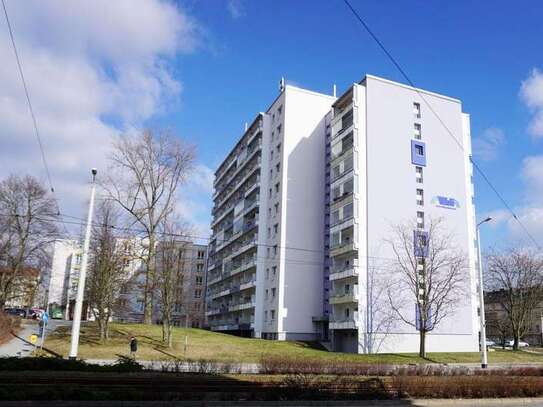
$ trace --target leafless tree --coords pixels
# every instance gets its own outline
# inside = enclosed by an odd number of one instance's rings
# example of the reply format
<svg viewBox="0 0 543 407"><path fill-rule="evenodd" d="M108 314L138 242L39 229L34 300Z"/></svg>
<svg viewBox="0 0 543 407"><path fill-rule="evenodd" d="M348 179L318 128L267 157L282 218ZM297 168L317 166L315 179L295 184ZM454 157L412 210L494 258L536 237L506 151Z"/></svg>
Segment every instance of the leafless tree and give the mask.
<svg viewBox="0 0 543 407"><path fill-rule="evenodd" d="M119 216L117 211L112 202L107 200L100 203L97 211L91 247L89 272L86 285L88 303L97 322L99 327L101 341L109 339L109 323L119 303L122 288L129 278L127 268L129 263L132 259L130 251L126 250L126 243L130 244L131 239L118 236L112 226L117 224Z"/></svg>
<svg viewBox="0 0 543 407"><path fill-rule="evenodd" d="M419 330L419 356L426 357L426 335L437 327L444 319L453 314L469 287L467 276L467 266L466 255L454 245L454 235L447 232L443 219L430 219L425 230L418 229L417 224L411 222L393 227L393 237L389 242L394 254L394 261L391 265L392 270L391 283L388 292L389 302L393 311L402 322ZM409 304L414 305L414 310Z"/></svg>
<svg viewBox="0 0 543 407"><path fill-rule="evenodd" d="M34 177L12 175L0 183L0 307L4 306L6 302L28 294L29 282L37 285L36 272L42 264L43 257L47 256L46 247L60 236L55 223L57 215L54 200L43 186Z"/></svg>
<svg viewBox="0 0 543 407"><path fill-rule="evenodd" d="M486 278L485 282L488 290L498 291L496 298L506 314L513 339L513 349L517 350L521 338L528 332L536 310L543 300L543 257L530 250L513 248L501 253L493 252L487 256Z"/></svg>
<svg viewBox="0 0 543 407"><path fill-rule="evenodd" d="M486 332L487 336L498 339L498 343L505 349L507 339L512 336L511 325L508 318L500 312L493 311L487 313L485 309Z"/></svg>
<svg viewBox="0 0 543 407"><path fill-rule="evenodd" d="M172 334L173 320L173 315L176 310L185 312L185 318L188 318L188 305L185 301L191 285L190 276L190 254L188 250L192 243L184 240L181 236L185 236L190 234L191 230L189 226L183 222L177 221L171 222L166 218L162 225L162 229L164 235L157 247L157 285L159 293L159 302L162 320L163 334L163 341L171 348L173 340Z"/></svg>
<svg viewBox="0 0 543 407"><path fill-rule="evenodd" d="M144 259L145 269L144 306L144 323L152 323L153 296L155 281L155 259L157 239L157 232L161 223L172 211L179 185L186 180L192 169L195 155L193 147L187 145L169 133L163 132L157 133L147 130L137 135L125 135L118 138L114 144L114 150L110 158L111 166L105 181L102 185L111 199L115 200L129 215L133 223L143 228L142 239L146 244Z"/></svg>

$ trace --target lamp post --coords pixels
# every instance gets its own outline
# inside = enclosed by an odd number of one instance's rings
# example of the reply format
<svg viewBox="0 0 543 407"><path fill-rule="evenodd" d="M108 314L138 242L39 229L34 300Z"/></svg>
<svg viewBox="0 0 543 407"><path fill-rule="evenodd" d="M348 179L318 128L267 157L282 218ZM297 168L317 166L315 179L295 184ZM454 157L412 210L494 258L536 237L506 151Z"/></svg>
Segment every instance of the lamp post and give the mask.
<svg viewBox="0 0 543 407"><path fill-rule="evenodd" d="M80 270L73 319L69 359L76 359L77 356L80 332L81 317L83 306L85 283L88 258L92 225L92 220L93 214L96 185L95 181L97 170L93 168L91 172L92 176L91 192L87 222Z"/></svg>
<svg viewBox="0 0 543 407"><path fill-rule="evenodd" d="M484 303L483 275L482 261L481 254L480 231L480 226L485 223L490 221L493 219L491 217L487 217L476 225L476 229L478 249L478 262L479 284L478 288L479 294L479 301L480 323L480 336L481 358L481 368L487 368L488 364L487 356L486 337L486 329Z"/></svg>

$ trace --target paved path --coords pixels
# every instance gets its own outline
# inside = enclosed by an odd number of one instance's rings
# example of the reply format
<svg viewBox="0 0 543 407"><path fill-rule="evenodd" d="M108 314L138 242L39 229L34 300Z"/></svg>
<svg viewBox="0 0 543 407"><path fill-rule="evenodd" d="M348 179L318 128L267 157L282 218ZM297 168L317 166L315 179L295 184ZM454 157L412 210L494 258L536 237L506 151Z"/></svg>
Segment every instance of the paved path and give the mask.
<svg viewBox="0 0 543 407"><path fill-rule="evenodd" d="M35 347L29 341L30 336L34 333L38 334L39 328L38 324L27 323L23 323L22 328L15 334L12 333L12 339L5 343L0 345L0 357L20 357L29 356Z"/></svg>

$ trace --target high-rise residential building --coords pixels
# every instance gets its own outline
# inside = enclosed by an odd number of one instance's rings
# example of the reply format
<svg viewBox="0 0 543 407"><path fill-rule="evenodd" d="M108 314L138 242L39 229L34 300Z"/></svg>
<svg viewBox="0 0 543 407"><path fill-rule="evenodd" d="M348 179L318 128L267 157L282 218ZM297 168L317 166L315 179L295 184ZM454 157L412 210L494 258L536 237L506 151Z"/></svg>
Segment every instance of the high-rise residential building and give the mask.
<svg viewBox="0 0 543 407"><path fill-rule="evenodd" d="M325 116L336 98L294 87L281 85L281 93L265 112L259 113L215 173L215 186L212 229L213 233L210 243L208 275L207 312L208 324L212 330L273 339L316 339L316 333L312 318L322 314L322 256L324 233L323 217L324 205Z"/></svg>
<svg viewBox="0 0 543 407"><path fill-rule="evenodd" d="M418 351L419 337L416 327L399 318L391 319L392 305L385 301L393 282L392 264L395 254L389 244L394 226L413 221L413 237L423 238L432 219L438 219L454 239L451 244L463 251L469 267L463 279L463 293L456 305L456 309L427 335L427 351L476 351L478 347L475 234L469 116L463 112L459 100L368 75L338 98L290 86L282 86L279 95L268 110L258 115L216 171L213 216L208 268L207 317L211 330L272 339L316 339L327 342L333 350L362 353ZM417 299L406 297L399 306L408 322L416 321Z"/></svg>
<svg viewBox="0 0 543 407"><path fill-rule="evenodd" d="M377 352L413 352L419 348L418 330L400 319L390 308L394 300L400 301L401 315L413 324L416 320L417 305L416 297L410 293L396 293L389 289L395 285L392 269L396 256L390 241L394 239L393 228L408 222L413 224L413 239L425 235L432 222L441 221L448 235L455 237L450 243L464 252L468 268L464 277L463 294L455 306L455 312L443 320L427 337L427 351L476 351L478 347L478 325L476 287L476 243L472 177L469 115L462 112L462 106L459 100L368 75L361 82L353 85L334 103L329 140L329 214L328 223L329 247L325 247L328 258L325 272L331 283L328 300L330 305L329 328L333 349L360 353ZM421 276L424 272L425 255L416 254ZM387 298L391 293L398 298Z"/></svg>

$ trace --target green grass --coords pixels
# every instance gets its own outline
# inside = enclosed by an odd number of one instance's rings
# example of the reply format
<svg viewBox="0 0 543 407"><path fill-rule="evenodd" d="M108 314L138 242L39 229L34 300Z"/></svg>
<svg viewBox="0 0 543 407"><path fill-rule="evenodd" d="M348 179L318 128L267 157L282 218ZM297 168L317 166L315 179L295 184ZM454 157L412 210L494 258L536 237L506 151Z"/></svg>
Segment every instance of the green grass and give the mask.
<svg viewBox="0 0 543 407"><path fill-rule="evenodd" d="M80 338L79 357L86 359L116 359L129 353L129 339L132 334L138 338L137 359L144 360L190 359L206 359L219 361L246 362L259 362L262 357L274 356L310 360L348 361L364 363L389 364L426 363L430 362L445 363L476 363L480 361L479 353L430 353L427 359L423 359L414 354L391 354L363 355L329 352L320 349L312 343L285 341L273 341L238 337L192 328L174 328L174 346L170 350L161 342L162 336L161 326L136 324L110 324L110 339L105 343L100 343L96 323L83 324ZM543 354L539 355L522 351L496 350L489 353L489 363L543 363ZM69 351L70 341L70 327L61 327L46 339L45 348L54 353L66 357ZM185 336L189 340L186 354L184 351Z"/></svg>

